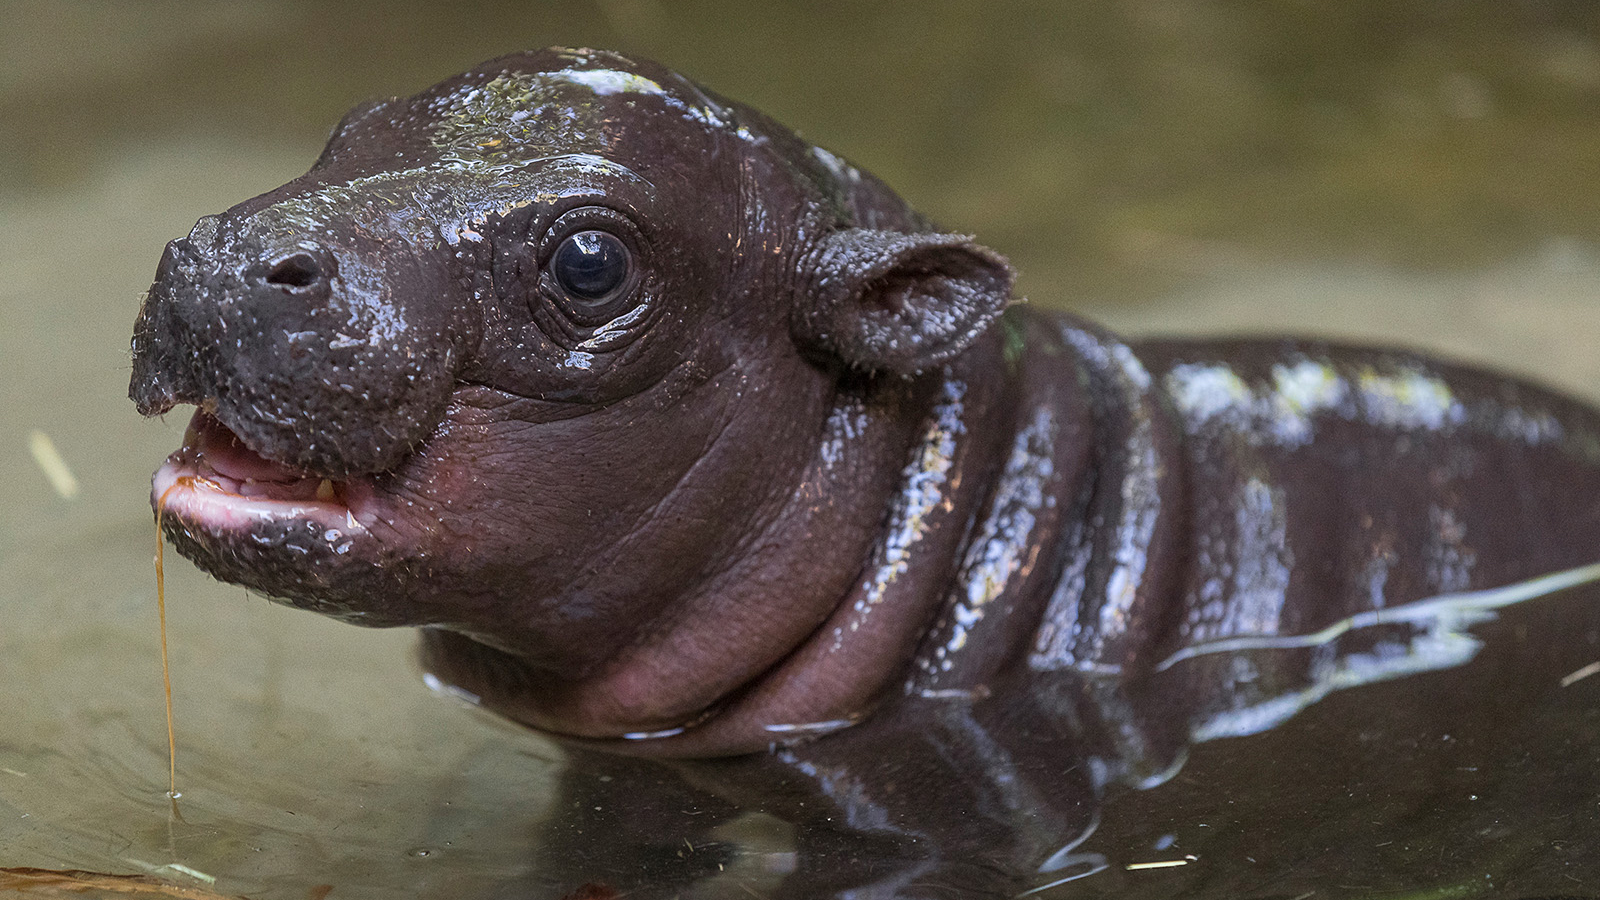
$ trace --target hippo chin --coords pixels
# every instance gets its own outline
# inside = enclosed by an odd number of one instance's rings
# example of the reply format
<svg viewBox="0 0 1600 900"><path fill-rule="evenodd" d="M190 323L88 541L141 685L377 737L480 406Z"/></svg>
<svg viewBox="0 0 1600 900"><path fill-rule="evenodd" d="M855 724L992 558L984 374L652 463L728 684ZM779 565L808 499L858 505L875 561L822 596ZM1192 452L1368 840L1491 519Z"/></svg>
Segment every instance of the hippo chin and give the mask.
<svg viewBox="0 0 1600 900"><path fill-rule="evenodd" d="M924 874L940 860L977 859L1010 890L1041 880L1093 821L1096 799L1111 780L1155 784L1172 773L1192 741L1270 729L1331 691L1468 663L1477 646L1467 629L1501 608L1600 576L1600 414L1544 389L1409 353L1286 340L1128 342L1071 316L1014 306L1007 261L968 237L940 232L868 173L661 67L602 52L552 50L498 58L414 96L362 105L346 117L308 174L200 223L168 247L134 330L131 397L145 416L198 406L185 443L154 476L165 534L212 575L359 625L422 626L429 671L497 712L586 748L661 758L729 757L724 773L778 769L849 811L851 828L920 843ZM885 896L918 896L910 876L883 877Z"/></svg>

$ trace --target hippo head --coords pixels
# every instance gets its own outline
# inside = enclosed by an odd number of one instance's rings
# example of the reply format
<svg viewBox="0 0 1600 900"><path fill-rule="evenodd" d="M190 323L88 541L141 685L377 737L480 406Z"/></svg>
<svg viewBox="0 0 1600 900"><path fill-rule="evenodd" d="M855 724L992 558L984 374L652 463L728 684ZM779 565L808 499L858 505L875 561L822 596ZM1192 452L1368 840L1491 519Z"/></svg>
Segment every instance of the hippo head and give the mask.
<svg viewBox="0 0 1600 900"><path fill-rule="evenodd" d="M130 395L145 416L198 406L184 445L156 474L153 499L174 546L214 576L356 624L427 626L476 647L548 698L520 718L562 733L599 738L684 725L773 665L837 603L883 513L881 479L850 474L907 452L901 430L842 427L860 444L855 457L820 452L846 406L864 423L877 405L912 402L918 382L969 346L1008 302L1011 275L1002 259L964 237L938 234L878 182L773 123L662 68L598 52L554 50L501 57L413 97L369 103L347 115L308 174L200 223L168 246L135 327ZM719 602L729 571L762 572L749 560L809 541L836 557L812 576L767 577L769 608L750 610L754 589Z"/></svg>

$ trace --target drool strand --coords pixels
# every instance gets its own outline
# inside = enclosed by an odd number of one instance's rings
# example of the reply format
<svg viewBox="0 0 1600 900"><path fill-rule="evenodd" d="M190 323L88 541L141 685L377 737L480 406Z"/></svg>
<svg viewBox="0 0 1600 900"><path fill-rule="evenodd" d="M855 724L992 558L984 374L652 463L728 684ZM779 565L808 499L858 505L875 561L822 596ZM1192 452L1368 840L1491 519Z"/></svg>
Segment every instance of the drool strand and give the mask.
<svg viewBox="0 0 1600 900"><path fill-rule="evenodd" d="M157 607L159 620L161 660L165 699L165 704L169 757L169 787L168 796L175 806L179 794L176 790L175 735L173 711L173 698L168 649L164 588L164 542L161 526L168 495L180 485L174 484L162 493L157 502L155 519L156 533L155 569L157 592Z"/></svg>

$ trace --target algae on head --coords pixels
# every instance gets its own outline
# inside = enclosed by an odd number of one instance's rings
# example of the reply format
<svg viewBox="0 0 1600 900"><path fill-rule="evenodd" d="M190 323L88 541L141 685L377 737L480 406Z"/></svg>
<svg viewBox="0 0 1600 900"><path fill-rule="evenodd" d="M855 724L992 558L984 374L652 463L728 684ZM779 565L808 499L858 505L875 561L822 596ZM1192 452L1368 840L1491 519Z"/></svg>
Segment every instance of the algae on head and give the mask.
<svg viewBox="0 0 1600 900"><path fill-rule="evenodd" d="M443 112L430 137L430 143L440 152L442 161L465 164L504 162L553 152L557 148L589 147L603 144L603 135L596 132L604 124L597 114L596 92L560 90L571 83L552 80L547 73L504 73L482 85L450 96L450 108Z"/></svg>

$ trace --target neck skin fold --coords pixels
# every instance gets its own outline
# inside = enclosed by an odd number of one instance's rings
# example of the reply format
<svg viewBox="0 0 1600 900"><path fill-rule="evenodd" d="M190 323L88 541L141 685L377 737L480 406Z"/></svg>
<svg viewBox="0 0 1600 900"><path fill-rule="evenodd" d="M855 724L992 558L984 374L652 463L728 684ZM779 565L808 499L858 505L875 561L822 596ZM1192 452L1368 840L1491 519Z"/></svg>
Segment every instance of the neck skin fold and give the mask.
<svg viewBox="0 0 1600 900"><path fill-rule="evenodd" d="M970 528L988 493L989 460L1007 451L1019 380L1003 360L1001 336L990 334L939 377L836 393L809 467L766 528L749 538L730 566L672 604L675 614L644 641L619 651L612 666L576 683L555 683L515 657L447 631L425 631L424 663L434 676L478 697L483 705L525 724L612 752L656 756L714 756L744 753L842 728L862 718L902 677L926 632L943 607ZM722 673L748 668L752 657L765 664L730 684Z"/></svg>

